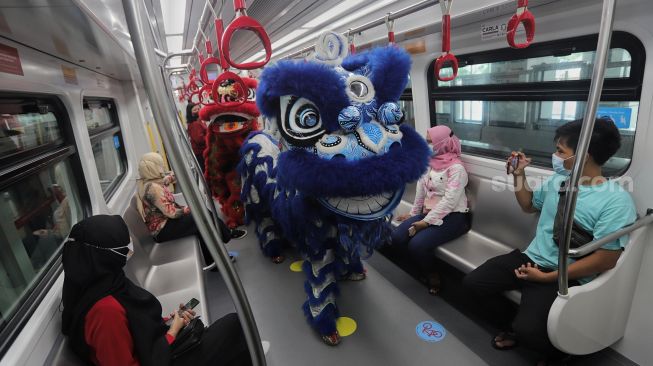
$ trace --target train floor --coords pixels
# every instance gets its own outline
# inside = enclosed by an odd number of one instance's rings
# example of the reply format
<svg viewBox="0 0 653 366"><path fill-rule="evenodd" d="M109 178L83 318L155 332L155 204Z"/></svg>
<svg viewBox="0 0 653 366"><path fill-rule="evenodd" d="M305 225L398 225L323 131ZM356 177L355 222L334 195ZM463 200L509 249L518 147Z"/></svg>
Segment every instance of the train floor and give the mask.
<svg viewBox="0 0 653 366"><path fill-rule="evenodd" d="M304 273L291 271L290 264L300 259L298 254L289 251L283 264L275 264L263 257L250 226L250 235L227 244L228 250L238 252L236 267L252 307L262 339L271 342L271 347L266 357L269 366L312 366L355 365L359 366L484 365L534 365L539 360L537 355L522 347L517 347L509 352L492 349L490 341L496 330L470 312L460 285L461 274L444 263L439 264L444 284L438 296L429 295L424 285L410 274L409 266L389 259L383 253L376 253L366 261L367 279L357 282L339 282L341 294L337 299L341 315L353 319L357 324L356 332L344 338L338 347L327 346L306 322L301 307L305 297L303 287ZM210 318L215 319L235 309L218 272L205 272ZM636 365L609 349L592 355L572 358L568 365ZM444 336L437 342L428 342L418 336L417 327L423 321L436 321L445 328Z"/></svg>

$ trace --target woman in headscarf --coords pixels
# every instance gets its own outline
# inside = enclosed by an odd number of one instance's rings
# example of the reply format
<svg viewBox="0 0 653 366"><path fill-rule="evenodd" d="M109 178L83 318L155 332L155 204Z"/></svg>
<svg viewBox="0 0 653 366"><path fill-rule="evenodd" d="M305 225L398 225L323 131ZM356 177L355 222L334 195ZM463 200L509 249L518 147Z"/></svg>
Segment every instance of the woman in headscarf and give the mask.
<svg viewBox="0 0 653 366"><path fill-rule="evenodd" d="M74 225L64 246L63 255L64 272L62 330L67 337L74 352L85 361L100 366L130 366L139 365L148 366L187 365L251 365L244 335L236 315L232 313L215 322L205 330L200 344L173 360L171 348L178 333L194 316L194 312L181 309L173 312L172 325L168 327L163 320L161 304L152 294L132 283L125 275L122 268L133 253L127 226L120 216L97 215L86 219Z"/></svg>
<svg viewBox="0 0 653 366"><path fill-rule="evenodd" d="M435 295L439 291L440 283L439 275L434 270L434 249L439 246L456 238L467 232L470 228L469 211L465 188L468 182L467 173L460 159L461 151L461 145L459 140L447 126L437 126L428 129L426 139L432 145L433 151L427 172L418 180L415 200L412 209L408 215L402 215L396 219L403 222L393 233L392 238L393 245L408 252L409 257L416 263L421 274L425 278L430 294Z"/></svg>
<svg viewBox="0 0 653 366"><path fill-rule="evenodd" d="M204 152L206 148L206 141L207 127L206 123L199 118L200 105L189 102L186 109L187 117L187 131L190 139L192 150L203 172L205 167Z"/></svg>
<svg viewBox="0 0 653 366"><path fill-rule="evenodd" d="M174 196L167 186L175 182L174 173L166 174L162 157L157 153L152 152L144 154L138 166L140 178L138 182L138 208L152 236L159 242L169 241L191 235L197 235L199 240L205 261L210 266L213 262L210 253L198 230L190 211L190 207L178 205L175 201ZM227 243L231 238L239 238L245 235L246 231L235 229L231 230L218 218L219 227L223 242Z"/></svg>

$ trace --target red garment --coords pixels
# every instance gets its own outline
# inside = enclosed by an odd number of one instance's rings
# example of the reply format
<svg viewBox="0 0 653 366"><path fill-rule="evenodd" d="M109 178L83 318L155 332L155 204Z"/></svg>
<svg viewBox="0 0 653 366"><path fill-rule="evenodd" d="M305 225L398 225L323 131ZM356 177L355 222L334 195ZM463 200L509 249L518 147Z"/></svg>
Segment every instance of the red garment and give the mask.
<svg viewBox="0 0 653 366"><path fill-rule="evenodd" d="M94 364L100 366L139 366L139 363L134 354L134 346L129 328L125 310L123 307L113 296L109 295L96 302L86 315L84 324L85 340L91 350L91 359ZM166 333L166 339L170 345L174 340L174 337Z"/></svg>
<svg viewBox="0 0 653 366"><path fill-rule="evenodd" d="M187 126L193 152L196 155L202 155L206 147L206 140L207 128L204 122L198 120L189 124Z"/></svg>

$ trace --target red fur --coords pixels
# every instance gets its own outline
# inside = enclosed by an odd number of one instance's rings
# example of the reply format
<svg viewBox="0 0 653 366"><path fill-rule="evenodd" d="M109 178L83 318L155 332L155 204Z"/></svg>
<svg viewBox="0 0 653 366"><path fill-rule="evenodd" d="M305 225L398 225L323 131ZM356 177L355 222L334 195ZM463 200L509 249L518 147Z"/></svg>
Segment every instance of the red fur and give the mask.
<svg viewBox="0 0 653 366"><path fill-rule="evenodd" d="M240 160L239 150L249 133L258 129L258 118L260 114L254 101L248 101L239 106L229 108L216 104L211 104L203 107L200 111L199 115L201 119L211 121L212 117L221 114L237 113L247 115L251 117L247 125L243 130L231 133L224 133L219 131L219 126L213 123L209 125L206 137L206 148L204 152L205 164L205 176L213 195L221 205L221 209L226 218L226 223L231 229L244 224L244 206L240 200L241 180L236 168ZM256 87L256 80L244 78L246 85L250 87Z"/></svg>

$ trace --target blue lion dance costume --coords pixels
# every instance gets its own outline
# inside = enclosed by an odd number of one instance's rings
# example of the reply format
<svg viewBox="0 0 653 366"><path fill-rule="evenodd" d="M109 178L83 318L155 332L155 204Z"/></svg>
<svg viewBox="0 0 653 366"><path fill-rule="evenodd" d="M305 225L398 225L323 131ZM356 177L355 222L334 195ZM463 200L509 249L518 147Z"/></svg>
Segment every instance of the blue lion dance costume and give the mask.
<svg viewBox="0 0 653 366"><path fill-rule="evenodd" d="M285 239L295 246L304 257L303 270L306 277L305 290L308 298L303 307L309 323L315 327L327 344L334 345L341 341L334 322L339 315L335 299L338 292L337 280L365 278L360 256L366 256L390 238L389 217L401 199L406 183L417 180L426 169L430 151L423 138L408 126L400 126L404 114L397 102L406 85L410 68L410 56L398 47L390 46L343 58L341 66L315 61L281 61L264 69L258 89L257 105L266 119L266 129L251 133L241 151L242 158L239 168L243 184L241 197L246 206L246 218L256 223L258 237L264 254L272 258L280 256Z"/></svg>

